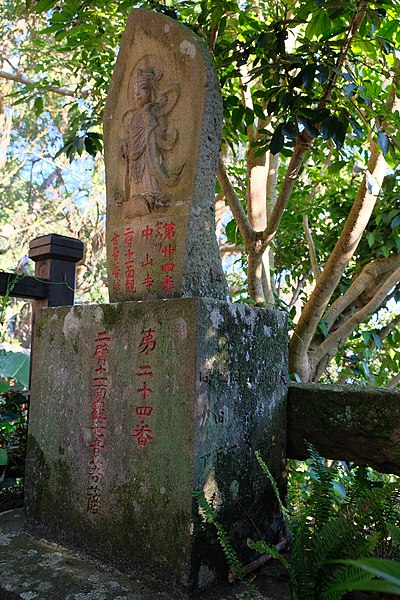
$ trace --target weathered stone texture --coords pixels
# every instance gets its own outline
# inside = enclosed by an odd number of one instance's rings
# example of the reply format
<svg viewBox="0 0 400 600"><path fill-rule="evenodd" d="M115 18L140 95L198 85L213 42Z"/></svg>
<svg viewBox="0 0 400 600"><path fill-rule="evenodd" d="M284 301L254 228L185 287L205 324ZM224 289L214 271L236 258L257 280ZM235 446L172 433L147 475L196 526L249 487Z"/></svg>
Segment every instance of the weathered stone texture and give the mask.
<svg viewBox="0 0 400 600"><path fill-rule="evenodd" d="M284 313L240 306L209 299L183 299L42 310L38 314L35 337L26 486L26 508L29 530L86 551L142 578L163 580L181 590L203 586L227 567L212 529L203 526L192 498L193 489L203 488L245 561L252 559L245 547L247 537L266 535L271 542L282 526L273 494L253 454L259 449L283 489L286 436L286 334ZM107 378L102 422L93 420L93 397L99 377ZM93 475L94 439L102 440L101 463ZM136 410L147 404L148 415L140 419ZM97 510L89 502L95 482ZM98 349L106 344L106 358ZM145 424L153 439L145 437Z"/></svg>
<svg viewBox="0 0 400 600"><path fill-rule="evenodd" d="M164 590L154 589L150 584L141 582L108 566L66 549L59 545L35 539L23 532L23 516L20 510L0 514L0 600L7 600L178 600L181 596L172 591L166 583ZM282 576L278 565L268 565L257 577L255 584L256 590L253 600L289 600L288 580L283 577L276 577L277 573ZM211 590L207 590L195 595L196 600L244 600L247 595L242 584L231 585L222 582Z"/></svg>
<svg viewBox="0 0 400 600"><path fill-rule="evenodd" d="M291 382L288 394L288 457L302 459L309 457L304 440L313 444L320 453L328 458L351 461L360 464L366 464L380 471L400 475L400 391L360 386L342 385L299 384Z"/></svg>
<svg viewBox="0 0 400 600"><path fill-rule="evenodd" d="M227 291L216 242L214 220L214 188L222 119L222 100L212 58L205 46L190 30L174 20L160 14L139 9L131 12L123 37L107 101L104 122L104 141L107 193L107 246L110 301L151 299L164 297L203 296L226 299Z"/></svg>

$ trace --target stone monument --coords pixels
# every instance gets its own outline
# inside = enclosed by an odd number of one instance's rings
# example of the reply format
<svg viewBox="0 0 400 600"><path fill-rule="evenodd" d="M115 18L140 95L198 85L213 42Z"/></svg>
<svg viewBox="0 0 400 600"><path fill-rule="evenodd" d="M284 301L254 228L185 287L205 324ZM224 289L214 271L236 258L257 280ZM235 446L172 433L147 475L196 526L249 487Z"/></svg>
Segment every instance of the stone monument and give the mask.
<svg viewBox="0 0 400 600"><path fill-rule="evenodd" d="M182 25L162 15L134 9L124 33L105 112L105 146L107 193L107 240L110 304L39 310L36 320L26 482L26 515L30 532L83 550L130 573L137 578L174 591L170 597L188 597L228 570L214 531L203 523L192 492L202 488L244 562L253 558L245 543L248 537L274 542L282 526L274 496L255 458L255 449L262 453L283 488L286 435L286 325L283 313L231 304L226 298L226 288L217 251L213 221L213 196L221 120L220 93L210 56L195 35Z"/></svg>
<svg viewBox="0 0 400 600"><path fill-rule="evenodd" d="M193 33L172 19L140 10L131 12L122 41L107 101L104 122L104 139L107 191L107 237L109 292L111 301L196 296L226 299L227 292L216 242L212 200L214 195L216 163L219 149L222 118L222 102L211 56Z"/></svg>

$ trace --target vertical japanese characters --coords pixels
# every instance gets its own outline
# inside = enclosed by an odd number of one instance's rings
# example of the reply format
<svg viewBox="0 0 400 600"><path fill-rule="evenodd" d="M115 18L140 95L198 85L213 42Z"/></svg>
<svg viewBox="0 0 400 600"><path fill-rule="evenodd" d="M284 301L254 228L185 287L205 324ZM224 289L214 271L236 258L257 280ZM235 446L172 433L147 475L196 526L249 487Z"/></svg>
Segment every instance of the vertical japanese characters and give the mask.
<svg viewBox="0 0 400 600"><path fill-rule="evenodd" d="M160 219L156 221L142 221L134 227L126 227L121 235L115 233L112 238L113 249L112 260L113 289L115 294L130 294L134 300L137 293L141 297L153 294L157 291L158 296L169 296L175 291L177 284L175 277L176 271L177 239L177 227L174 221Z"/></svg>
<svg viewBox="0 0 400 600"><path fill-rule="evenodd" d="M91 405L92 435L90 446L92 453L89 463L89 478L87 498L87 512L94 514L100 513L101 503L102 480L105 475L105 449L104 442L106 435L106 425L107 421L106 412L106 404L109 388L109 383L108 370L109 372L108 360L111 339L106 331L99 331L95 340L95 346L93 355L94 361L92 376L92 401Z"/></svg>
<svg viewBox="0 0 400 600"><path fill-rule="evenodd" d="M132 437L136 440L139 447L145 447L154 440L154 431L151 423L153 410L152 401L152 396L154 392L151 381L154 375L153 370L153 354L156 348L157 343L156 336L156 329L151 328L142 330L138 347L138 365L137 378L138 386L136 389L138 396L137 403L135 407L136 419L135 429Z"/></svg>

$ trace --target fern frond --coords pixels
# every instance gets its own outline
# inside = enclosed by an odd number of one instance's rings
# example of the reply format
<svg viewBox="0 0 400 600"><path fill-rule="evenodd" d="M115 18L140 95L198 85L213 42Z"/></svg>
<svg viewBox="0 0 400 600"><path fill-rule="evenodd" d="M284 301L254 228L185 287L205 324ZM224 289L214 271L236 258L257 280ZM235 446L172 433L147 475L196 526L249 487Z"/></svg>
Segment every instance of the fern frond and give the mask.
<svg viewBox="0 0 400 600"><path fill-rule="evenodd" d="M265 555L269 554L273 558L279 561L284 567L287 571L291 579L294 574L293 570L290 564L284 556L277 550L275 546L270 546L263 540L256 542L248 538L247 543L249 548L253 549L259 553Z"/></svg>
<svg viewBox="0 0 400 600"><path fill-rule="evenodd" d="M255 591L252 581L245 578L245 572L242 564L231 544L227 533L222 525L218 520L214 512L208 502L206 498L203 490L197 490L192 493L198 504L200 514L207 523L213 524L217 532L217 537L230 569L245 586L252 597Z"/></svg>
<svg viewBox="0 0 400 600"><path fill-rule="evenodd" d="M289 512L285 505L283 504L277 484L269 469L258 451L256 450L255 455L260 466L268 478L271 484L284 520L286 525L286 520Z"/></svg>
<svg viewBox="0 0 400 600"><path fill-rule="evenodd" d="M328 581L328 586L326 590L322 592L320 600L340 600L347 591L351 589L354 583L362 581L368 581L373 578L373 575L358 567L351 566L347 567L340 567L335 570L332 577Z"/></svg>
<svg viewBox="0 0 400 600"><path fill-rule="evenodd" d="M336 506L336 497L334 489L334 480L337 473L337 469L333 467L328 467L326 459L319 454L312 444L308 443L306 445L311 458L311 467L315 475L313 482L312 492L309 500L309 504L314 507L314 525L316 530L324 525L331 518Z"/></svg>

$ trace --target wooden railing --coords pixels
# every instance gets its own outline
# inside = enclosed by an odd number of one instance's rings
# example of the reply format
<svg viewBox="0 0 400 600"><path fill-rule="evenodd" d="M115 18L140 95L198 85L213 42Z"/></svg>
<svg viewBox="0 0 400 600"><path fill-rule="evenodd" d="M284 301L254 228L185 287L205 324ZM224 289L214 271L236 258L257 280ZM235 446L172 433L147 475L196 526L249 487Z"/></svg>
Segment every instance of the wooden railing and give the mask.
<svg viewBox="0 0 400 600"><path fill-rule="evenodd" d="M0 295L4 295L35 300L36 307L49 307L73 305L75 294L75 279L76 263L82 259L84 246L81 240L56 234L50 234L33 239L30 245L29 256L35 263L35 275L20 277L14 273L0 272Z"/></svg>

